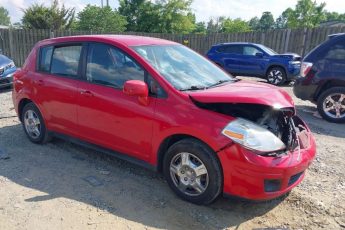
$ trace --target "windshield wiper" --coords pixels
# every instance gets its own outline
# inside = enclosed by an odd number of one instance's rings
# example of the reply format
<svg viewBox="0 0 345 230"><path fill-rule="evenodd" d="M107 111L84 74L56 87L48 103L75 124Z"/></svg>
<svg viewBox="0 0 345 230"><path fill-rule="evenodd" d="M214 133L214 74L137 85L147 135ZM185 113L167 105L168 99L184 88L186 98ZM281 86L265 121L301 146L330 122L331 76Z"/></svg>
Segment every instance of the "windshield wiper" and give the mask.
<svg viewBox="0 0 345 230"><path fill-rule="evenodd" d="M204 86L198 86L192 85L194 86L188 87L190 88L180 89L180 91L188 91L199 90L203 90L208 88Z"/></svg>
<svg viewBox="0 0 345 230"><path fill-rule="evenodd" d="M217 86L222 84L226 82L231 82L229 81L233 82L236 81L231 79L227 79L225 80L221 80L207 87L208 88L216 87Z"/></svg>

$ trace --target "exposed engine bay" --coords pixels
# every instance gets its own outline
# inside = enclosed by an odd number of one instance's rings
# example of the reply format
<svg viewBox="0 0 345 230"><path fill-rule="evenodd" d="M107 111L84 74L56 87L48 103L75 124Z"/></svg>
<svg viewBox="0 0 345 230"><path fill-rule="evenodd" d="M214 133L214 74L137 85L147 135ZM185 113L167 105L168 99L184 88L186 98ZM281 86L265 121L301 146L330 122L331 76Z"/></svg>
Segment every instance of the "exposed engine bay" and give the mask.
<svg viewBox="0 0 345 230"><path fill-rule="evenodd" d="M292 108L275 109L270 106L258 104L230 103L202 103L192 99L195 104L199 107L205 109L220 113L234 117L247 119L255 123L268 130L278 137L286 146L285 150L277 152L265 153L266 156L279 156L287 154L291 151L308 147L309 141L307 130L300 118L294 115L294 109Z"/></svg>

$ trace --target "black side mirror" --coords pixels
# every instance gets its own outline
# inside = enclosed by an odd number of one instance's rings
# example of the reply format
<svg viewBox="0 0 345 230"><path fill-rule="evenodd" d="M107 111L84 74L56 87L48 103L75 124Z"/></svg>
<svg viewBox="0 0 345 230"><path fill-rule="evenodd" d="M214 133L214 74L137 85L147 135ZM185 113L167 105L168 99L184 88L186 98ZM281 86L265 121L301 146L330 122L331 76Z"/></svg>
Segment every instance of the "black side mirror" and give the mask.
<svg viewBox="0 0 345 230"><path fill-rule="evenodd" d="M262 58L264 55L262 52L259 52L255 53L255 56Z"/></svg>

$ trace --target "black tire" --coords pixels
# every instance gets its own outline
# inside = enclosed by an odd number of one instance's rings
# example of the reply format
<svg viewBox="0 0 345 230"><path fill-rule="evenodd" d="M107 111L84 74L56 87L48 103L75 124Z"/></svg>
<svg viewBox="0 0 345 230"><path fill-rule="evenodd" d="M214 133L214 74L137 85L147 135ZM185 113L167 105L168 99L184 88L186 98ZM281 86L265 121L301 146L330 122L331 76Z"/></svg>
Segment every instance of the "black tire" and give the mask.
<svg viewBox="0 0 345 230"><path fill-rule="evenodd" d="M51 138L47 129L43 118L39 110L35 104L33 103L29 103L24 106L24 107L21 114L21 119L23 127L24 130L26 134L30 141L34 142L32 143L43 144L47 142L50 141ZM36 117L39 121L39 125L38 131L39 129L39 135L35 136L34 136L29 132L27 126L26 128L25 118L26 114L30 111L32 111L35 115L35 119Z"/></svg>
<svg viewBox="0 0 345 230"><path fill-rule="evenodd" d="M269 69L266 74L266 79L268 83L274 85L278 86L282 85L286 82L287 78L285 70L281 67L280 67L277 66L269 68Z"/></svg>
<svg viewBox="0 0 345 230"><path fill-rule="evenodd" d="M199 205L212 203L219 195L222 191L223 180L223 176L221 167L219 161L216 156L216 153L211 150L208 146L201 142L195 139L191 138L187 138L177 142L170 147L167 152L164 158L163 167L163 172L166 179L171 189L181 198L192 203ZM194 195L190 195L185 193L181 191L175 183L172 174L171 176L170 166L173 160L182 153L189 153L191 157L196 156L207 169L208 183L204 191L200 194ZM187 170L185 173L187 174Z"/></svg>
<svg viewBox="0 0 345 230"><path fill-rule="evenodd" d="M335 109L328 112L324 110L324 103L329 104L325 101L329 96L334 95L331 97L335 99L337 98L341 99L335 95L337 95L337 94L341 95L345 95L345 87L335 87L328 89L322 93L319 97L317 101L317 106L319 114L326 120L335 123L345 123L345 109L340 109L341 118L333 117L332 118L332 114L336 115ZM345 106L345 99L343 99L342 102L341 106Z"/></svg>

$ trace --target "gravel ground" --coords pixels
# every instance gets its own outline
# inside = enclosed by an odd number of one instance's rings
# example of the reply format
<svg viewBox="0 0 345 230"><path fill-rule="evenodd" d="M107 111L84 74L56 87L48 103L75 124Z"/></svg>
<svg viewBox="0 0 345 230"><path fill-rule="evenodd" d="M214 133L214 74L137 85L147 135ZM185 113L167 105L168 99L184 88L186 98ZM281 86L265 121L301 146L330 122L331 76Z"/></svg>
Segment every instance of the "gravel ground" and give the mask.
<svg viewBox="0 0 345 230"><path fill-rule="evenodd" d="M27 139L15 115L11 98L11 92L2 90L0 94L0 150L8 154L9 159L0 159L0 229L241 229L272 228L295 229L345 229L345 125L331 124L317 117L315 106L310 103L295 99L298 114L307 122L315 136L317 143L317 157L306 175L305 180L286 197L266 202L249 202L221 198L209 206L198 206L182 201L174 195L160 175L134 165L64 141L56 139L45 145L35 145ZM293 96L290 86L283 87Z"/></svg>

